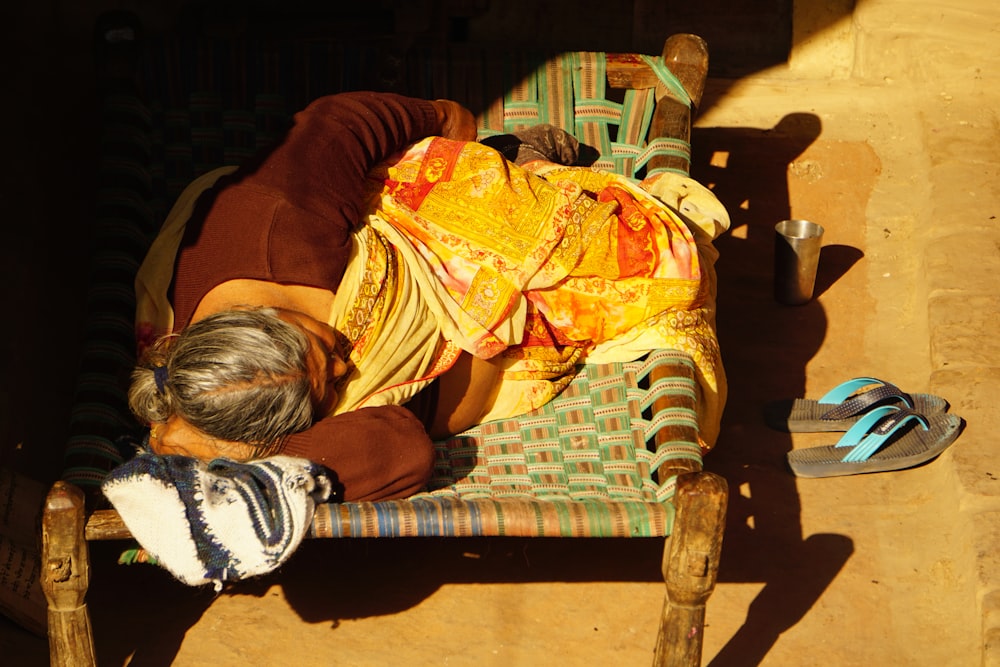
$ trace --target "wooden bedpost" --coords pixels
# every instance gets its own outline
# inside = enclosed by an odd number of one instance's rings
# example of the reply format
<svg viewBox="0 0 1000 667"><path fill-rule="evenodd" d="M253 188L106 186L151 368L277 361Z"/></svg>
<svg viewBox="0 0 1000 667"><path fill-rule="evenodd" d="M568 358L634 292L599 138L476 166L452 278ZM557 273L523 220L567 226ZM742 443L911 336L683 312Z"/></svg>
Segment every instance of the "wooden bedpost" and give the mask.
<svg viewBox="0 0 1000 667"><path fill-rule="evenodd" d="M662 55L664 63L681 83L691 99L690 106L674 98L661 83L656 89L656 105L649 132L649 137L666 137L680 140L690 144L692 117L700 104L706 82L709 56L707 44L701 37L691 34L677 34L669 37L665 42ZM649 161L648 169L666 168L690 173L690 164L687 159L677 156L656 156Z"/></svg>
<svg viewBox="0 0 1000 667"><path fill-rule="evenodd" d="M701 667L704 620L706 603L715 586L719 564L728 495L728 485L722 477L710 472L698 472L679 475L674 500L676 511L673 534L667 540L664 553L663 572L667 590L663 608L654 661L654 667Z"/></svg>
<svg viewBox="0 0 1000 667"><path fill-rule="evenodd" d="M666 590L653 667L700 667L702 659L703 633L706 603L715 586L720 559L728 498L728 485L721 476L701 470L700 461L679 458L666 461L658 470L660 479L677 474L677 487L673 502L676 512L672 534L666 541L662 567ZM666 39L662 55L664 63L681 83L691 99L691 105L675 98L662 84L656 87L656 105L649 133L650 137L668 137L690 144L692 117L700 104L707 78L709 54L707 44L701 37L691 34L675 34ZM690 173L690 160L679 156L655 156L648 164L649 169L665 168L684 173ZM656 402L653 411L665 408Z"/></svg>
<svg viewBox="0 0 1000 667"><path fill-rule="evenodd" d="M85 599L89 581L89 563L87 546L84 535L85 517L85 498L80 488L58 480L47 495L42 522L42 588L48 603L48 629L50 653L50 664L54 667L88 667L96 664L93 636Z"/></svg>

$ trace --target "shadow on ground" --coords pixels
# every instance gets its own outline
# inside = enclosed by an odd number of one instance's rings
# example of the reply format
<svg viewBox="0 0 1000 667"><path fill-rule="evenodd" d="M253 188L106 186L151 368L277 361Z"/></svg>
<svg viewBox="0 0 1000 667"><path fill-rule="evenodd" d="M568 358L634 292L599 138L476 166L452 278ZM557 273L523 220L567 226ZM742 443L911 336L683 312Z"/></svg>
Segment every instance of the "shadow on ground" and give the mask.
<svg viewBox="0 0 1000 667"><path fill-rule="evenodd" d="M307 624L325 623L335 629L342 621L395 614L412 608L446 584L471 583L658 581L663 547L662 539L602 539L586 540L523 538L390 539L324 540L306 541L280 571L260 578L228 586L222 595L263 597L278 594L272 589L277 585L296 614ZM177 583L164 571L147 565L121 566L115 563L123 543L92 543L95 576L89 599L99 664L128 664L134 667L165 667L172 664L188 630L196 624L217 595L210 587L190 588ZM659 609L649 609L651 615L659 614Z"/></svg>
<svg viewBox="0 0 1000 667"><path fill-rule="evenodd" d="M846 535L801 535L800 503L794 480L786 466L785 455L791 448L790 436L767 429L760 414L766 401L805 395L805 368L824 340L827 329L826 313L818 300L799 307L780 306L773 298L774 224L792 217L787 188L789 166L822 134L820 119L811 113L788 113L773 129L709 128L695 131L693 176L713 189L733 217L731 232L720 239L718 330L731 389L718 448L707 460L707 467L725 477L730 485L730 501L720 575L720 582L763 582L764 587L750 606L742 626L710 663L715 667L759 664L782 632L801 619L852 556L853 542ZM831 244L822 250L815 297L823 293L863 257L859 249Z"/></svg>

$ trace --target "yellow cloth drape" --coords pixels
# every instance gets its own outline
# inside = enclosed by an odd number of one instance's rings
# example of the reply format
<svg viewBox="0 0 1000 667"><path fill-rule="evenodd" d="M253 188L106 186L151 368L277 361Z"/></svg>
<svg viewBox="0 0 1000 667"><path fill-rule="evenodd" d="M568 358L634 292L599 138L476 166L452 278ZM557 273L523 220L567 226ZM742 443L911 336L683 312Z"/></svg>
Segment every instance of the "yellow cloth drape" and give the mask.
<svg viewBox="0 0 1000 667"><path fill-rule="evenodd" d="M482 359L496 359L504 370L498 397L484 419L496 419L531 410L548 401L568 383L576 363L631 360L660 347L689 352L700 371L701 424L706 447L714 443L725 397L725 380L714 327L715 257L709 235L641 187L612 173L550 165L534 173L509 164L497 152L481 145L430 137L372 174L379 187L374 223L399 248L419 280L445 338ZM729 221L718 215L720 228ZM665 193L677 189L660 185ZM655 190L655 179L646 185Z"/></svg>

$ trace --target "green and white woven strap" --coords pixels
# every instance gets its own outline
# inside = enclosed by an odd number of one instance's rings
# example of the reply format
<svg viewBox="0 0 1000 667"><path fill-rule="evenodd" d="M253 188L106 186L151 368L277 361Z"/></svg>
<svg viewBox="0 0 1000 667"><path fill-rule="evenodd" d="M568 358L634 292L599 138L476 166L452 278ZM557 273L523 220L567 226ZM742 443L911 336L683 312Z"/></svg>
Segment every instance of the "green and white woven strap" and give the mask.
<svg viewBox="0 0 1000 667"><path fill-rule="evenodd" d="M673 97L687 106L691 106L693 101L679 80L666 65L661 58L651 56L644 54L640 54L641 59L650 67L661 83L669 92Z"/></svg>

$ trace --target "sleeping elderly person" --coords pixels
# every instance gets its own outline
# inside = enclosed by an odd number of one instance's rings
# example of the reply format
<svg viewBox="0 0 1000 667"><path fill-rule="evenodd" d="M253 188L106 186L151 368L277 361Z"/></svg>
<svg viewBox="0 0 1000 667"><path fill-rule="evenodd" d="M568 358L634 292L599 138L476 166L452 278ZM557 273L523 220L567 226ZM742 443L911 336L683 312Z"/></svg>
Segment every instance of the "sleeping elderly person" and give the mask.
<svg viewBox="0 0 1000 667"><path fill-rule="evenodd" d="M384 93L358 92L322 97L297 114L283 141L238 168L218 169L192 182L175 204L137 275L137 331L140 353L128 399L135 415L150 426L149 446L155 453L246 460L280 454L306 458L334 470L346 501L402 498L421 490L430 476L435 440L489 420L516 416L544 405L571 381L579 364L631 360L660 347L689 352L698 370L702 447L714 445L726 389L714 324L714 237L729 221L711 193L689 179L665 172L638 183L614 174L569 164L576 155L576 140L553 128L495 148L479 142L473 114L455 102L422 100Z"/></svg>

